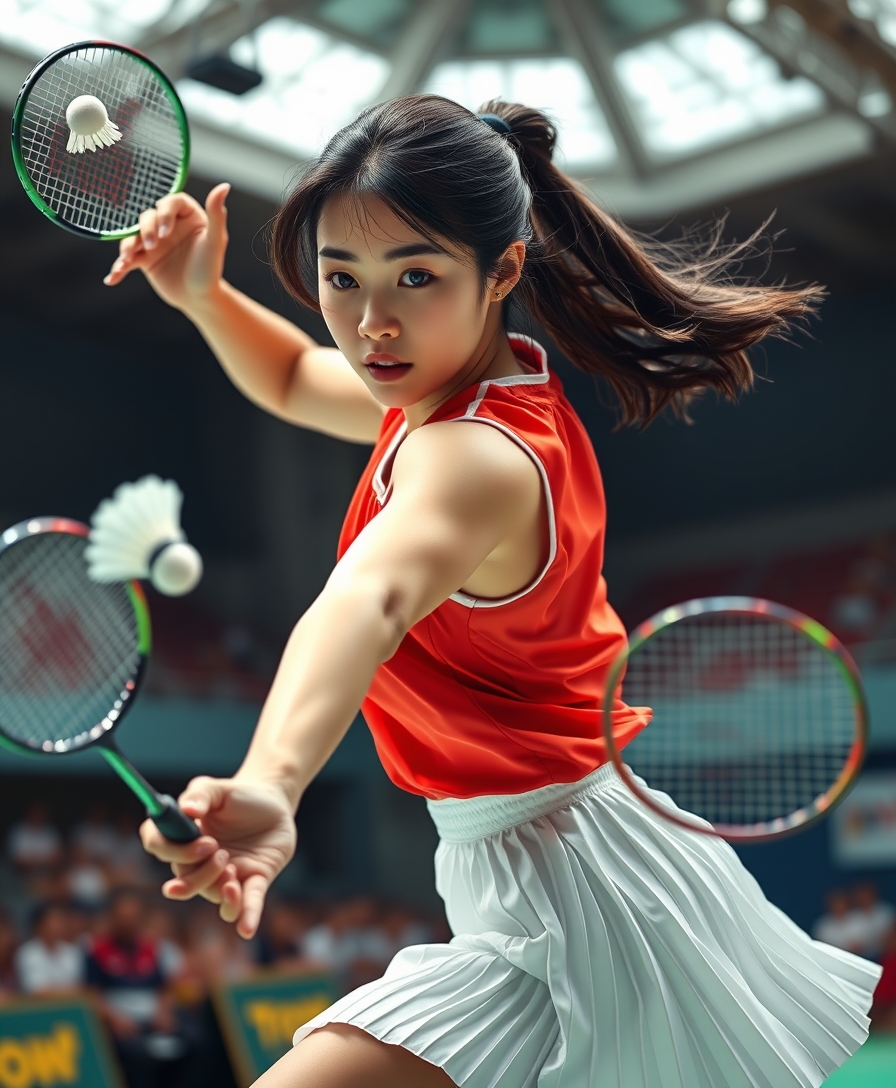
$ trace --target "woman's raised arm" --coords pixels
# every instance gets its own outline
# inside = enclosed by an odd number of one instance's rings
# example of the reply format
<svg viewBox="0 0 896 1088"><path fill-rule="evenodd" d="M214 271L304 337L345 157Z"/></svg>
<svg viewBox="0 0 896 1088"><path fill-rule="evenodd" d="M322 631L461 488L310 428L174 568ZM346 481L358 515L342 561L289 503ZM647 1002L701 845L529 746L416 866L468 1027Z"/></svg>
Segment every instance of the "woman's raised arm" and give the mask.
<svg viewBox="0 0 896 1088"><path fill-rule="evenodd" d="M230 186L223 182L209 191L204 208L188 193L171 194L140 216L140 233L121 240L118 257L104 281L110 287L118 284L132 271L140 269L161 299L182 312L195 324L232 381L249 399L267 411L296 424L351 441L374 442L385 411L338 350L320 346L294 324L240 292L222 277L228 239L225 200Z"/></svg>

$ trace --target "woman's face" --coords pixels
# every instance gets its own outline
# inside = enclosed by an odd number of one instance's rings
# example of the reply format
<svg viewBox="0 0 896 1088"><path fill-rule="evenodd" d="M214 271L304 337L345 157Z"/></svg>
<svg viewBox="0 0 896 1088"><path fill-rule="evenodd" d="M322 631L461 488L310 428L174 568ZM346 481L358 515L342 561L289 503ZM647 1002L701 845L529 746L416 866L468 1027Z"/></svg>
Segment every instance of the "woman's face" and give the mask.
<svg viewBox="0 0 896 1088"><path fill-rule="evenodd" d="M489 365L489 354L501 329L499 307L491 304L493 292L484 291L473 257L446 242L436 245L403 222L378 197L347 203L335 196L325 204L318 225L319 296L322 314L338 347L378 400L389 407L417 407L425 415L480 375L478 371Z"/></svg>

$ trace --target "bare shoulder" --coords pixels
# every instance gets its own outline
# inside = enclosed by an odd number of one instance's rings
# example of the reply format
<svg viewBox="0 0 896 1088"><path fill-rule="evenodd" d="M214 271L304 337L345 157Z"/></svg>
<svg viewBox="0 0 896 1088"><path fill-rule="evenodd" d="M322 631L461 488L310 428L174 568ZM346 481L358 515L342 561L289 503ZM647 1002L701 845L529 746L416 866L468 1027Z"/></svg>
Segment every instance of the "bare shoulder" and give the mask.
<svg viewBox="0 0 896 1088"><path fill-rule="evenodd" d="M451 420L425 425L411 432L401 445L395 459L392 476L394 491L436 494L480 508L484 505L504 511L524 508L541 497L541 479L536 464L520 445L498 428L472 420Z"/></svg>

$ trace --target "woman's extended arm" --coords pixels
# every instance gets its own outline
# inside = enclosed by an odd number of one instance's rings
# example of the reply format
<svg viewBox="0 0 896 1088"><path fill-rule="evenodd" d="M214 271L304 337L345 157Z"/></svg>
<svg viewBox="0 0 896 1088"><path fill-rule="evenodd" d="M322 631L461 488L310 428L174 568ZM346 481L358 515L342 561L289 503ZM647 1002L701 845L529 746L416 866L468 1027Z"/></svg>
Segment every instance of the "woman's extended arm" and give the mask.
<svg viewBox="0 0 896 1088"><path fill-rule="evenodd" d="M239 922L239 932L246 937L255 931L267 886L292 853L283 855L286 813L290 821L303 792L336 748L355 716L378 666L395 652L408 629L459 589L500 543L532 521L541 501L541 481L533 461L501 433L484 426L443 423L420 428L407 437L395 458L391 499L345 553L316 601L301 618L289 640L244 763L231 780L197 778L179 799L186 812L199 818L209 851L226 850L228 857L197 864L196 843L184 848L165 842L150 821L142 827L144 845L158 857L175 863L176 879L165 886L168 894L183 899L199 893L222 903L222 916ZM263 824L250 810L252 796L265 805L274 830L269 842Z"/></svg>

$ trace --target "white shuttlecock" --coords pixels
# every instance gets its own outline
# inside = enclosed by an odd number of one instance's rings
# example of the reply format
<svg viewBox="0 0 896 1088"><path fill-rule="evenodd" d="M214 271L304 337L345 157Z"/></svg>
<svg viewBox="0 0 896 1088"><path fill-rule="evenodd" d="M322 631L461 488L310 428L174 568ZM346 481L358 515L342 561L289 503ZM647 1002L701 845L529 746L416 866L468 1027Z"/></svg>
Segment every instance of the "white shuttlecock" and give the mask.
<svg viewBox="0 0 896 1088"><path fill-rule="evenodd" d="M101 502L92 516L89 542L85 550L89 577L96 582L126 581L137 578L148 578L159 591L171 596L184 595L196 587L202 575L203 565L198 552L188 543L179 522L183 495L173 480L162 481L157 475L147 475L136 482L119 485L111 498Z"/></svg>
<svg viewBox="0 0 896 1088"><path fill-rule="evenodd" d="M66 110L66 120L70 129L70 134L66 148L68 152L78 153L88 150L93 151L104 146L110 146L123 137L117 125L110 120L105 106L101 100L92 95L80 95L71 101Z"/></svg>

